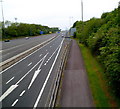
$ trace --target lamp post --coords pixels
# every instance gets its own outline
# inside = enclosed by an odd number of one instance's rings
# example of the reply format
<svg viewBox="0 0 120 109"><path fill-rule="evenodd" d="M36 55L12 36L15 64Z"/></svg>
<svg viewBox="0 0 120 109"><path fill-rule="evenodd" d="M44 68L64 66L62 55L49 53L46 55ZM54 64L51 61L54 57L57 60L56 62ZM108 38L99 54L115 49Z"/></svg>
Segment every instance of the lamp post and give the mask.
<svg viewBox="0 0 120 109"><path fill-rule="evenodd" d="M3 19L2 25L3 37L5 35L4 28L5 27L4 22L4 17L3 10L3 6L2 2L4 1L1 0L1 2L0 0L1 4L2 16L2 21Z"/></svg>
<svg viewBox="0 0 120 109"><path fill-rule="evenodd" d="M3 11L3 7L2 2L4 1L0 1L1 3L1 7L2 13L3 25L4 27L4 16Z"/></svg>
<svg viewBox="0 0 120 109"><path fill-rule="evenodd" d="M81 0L81 12L82 22L83 20L83 1Z"/></svg>

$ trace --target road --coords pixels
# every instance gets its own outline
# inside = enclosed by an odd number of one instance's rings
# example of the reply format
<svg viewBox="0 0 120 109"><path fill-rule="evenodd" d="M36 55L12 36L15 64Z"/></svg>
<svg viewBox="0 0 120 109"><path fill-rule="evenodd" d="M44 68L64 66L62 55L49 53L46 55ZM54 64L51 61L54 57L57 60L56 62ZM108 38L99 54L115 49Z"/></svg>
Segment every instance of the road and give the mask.
<svg viewBox="0 0 120 109"><path fill-rule="evenodd" d="M0 102L2 103L2 107L44 107L46 106L46 102L48 101L49 92L51 88L53 79L54 79L55 72L53 72L53 69L55 69L58 67L56 63L58 61L58 57L60 57L60 55L61 51L64 46L64 38L61 37L61 35L59 35L52 41L48 43L39 49L13 65L1 72L0 71L0 75L2 79L2 94L0 98Z"/></svg>
<svg viewBox="0 0 120 109"><path fill-rule="evenodd" d="M0 50L0 56L2 56L2 61L4 61L14 56L27 50L45 41L55 36L57 36L57 32L55 35L55 33L53 34L45 35L34 37L30 37L29 39L23 38L11 40L10 42L2 42L2 48Z"/></svg>

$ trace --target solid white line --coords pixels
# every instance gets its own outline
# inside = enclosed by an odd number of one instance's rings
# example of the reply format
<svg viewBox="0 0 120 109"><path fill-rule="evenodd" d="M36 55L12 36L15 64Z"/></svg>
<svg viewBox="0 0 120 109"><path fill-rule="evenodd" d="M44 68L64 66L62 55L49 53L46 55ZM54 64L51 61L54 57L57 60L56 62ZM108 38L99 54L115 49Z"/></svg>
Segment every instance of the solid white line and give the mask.
<svg viewBox="0 0 120 109"><path fill-rule="evenodd" d="M34 108L32 109L35 109L37 106L41 97L46 85L48 80L50 76L54 66L59 55L62 45L64 38L61 43L61 45L57 54L54 61L50 70L44 83L40 92L34 105Z"/></svg>
<svg viewBox="0 0 120 109"><path fill-rule="evenodd" d="M0 98L0 102L11 93L14 89L18 87L18 85L12 85Z"/></svg>
<svg viewBox="0 0 120 109"><path fill-rule="evenodd" d="M4 70L0 72L0 74L1 74L9 69L19 63L24 60L28 57L30 56L44 47L51 43L56 39L60 37L56 37L56 38L46 44L40 48L30 54L17 62Z"/></svg>
<svg viewBox="0 0 120 109"><path fill-rule="evenodd" d="M26 44L20 44L22 45L15 46L8 49L1 50L4 51L10 50L24 45Z"/></svg>
<svg viewBox="0 0 120 109"><path fill-rule="evenodd" d="M0 98L0 102L11 93L14 89L18 87L18 85L30 72L41 62L44 57L40 60L40 61L27 72L20 80L18 80L16 84L11 86Z"/></svg>
<svg viewBox="0 0 120 109"><path fill-rule="evenodd" d="M10 83L14 78L13 76L9 81L6 82L6 84Z"/></svg>
<svg viewBox="0 0 120 109"><path fill-rule="evenodd" d="M12 107L15 106L15 105L18 101L18 99L16 99L12 105Z"/></svg>
<svg viewBox="0 0 120 109"><path fill-rule="evenodd" d="M33 63L31 62L31 63L27 65L29 66Z"/></svg>
<svg viewBox="0 0 120 109"><path fill-rule="evenodd" d="M60 44L57 48L49 58L47 61L48 63L50 60L59 48L60 46Z"/></svg>
<svg viewBox="0 0 120 109"><path fill-rule="evenodd" d="M42 61L44 57L36 64L24 75L16 84L19 84L30 72Z"/></svg>
<svg viewBox="0 0 120 109"><path fill-rule="evenodd" d="M49 51L42 59L42 61L38 68L38 71L40 69L46 57L49 53Z"/></svg>
<svg viewBox="0 0 120 109"><path fill-rule="evenodd" d="M24 96L22 95L26 92L24 91L26 90L22 91L23 92L19 95L22 96Z"/></svg>

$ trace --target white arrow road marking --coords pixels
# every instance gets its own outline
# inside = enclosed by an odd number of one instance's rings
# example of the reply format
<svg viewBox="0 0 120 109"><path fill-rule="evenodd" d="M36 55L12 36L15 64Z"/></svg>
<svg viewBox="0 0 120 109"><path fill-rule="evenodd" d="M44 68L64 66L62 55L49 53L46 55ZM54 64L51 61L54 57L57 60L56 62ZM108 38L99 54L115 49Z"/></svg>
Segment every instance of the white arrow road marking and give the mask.
<svg viewBox="0 0 120 109"><path fill-rule="evenodd" d="M28 87L29 90L31 86L40 72L41 70L42 69L35 71L34 75Z"/></svg>
<svg viewBox="0 0 120 109"><path fill-rule="evenodd" d="M0 102L11 93L14 89L18 87L18 85L12 85L0 98Z"/></svg>
<svg viewBox="0 0 120 109"><path fill-rule="evenodd" d="M45 59L48 54L48 52L43 58L41 63L38 68L35 72L31 81L28 87L29 90L31 86L40 72L42 70L40 69Z"/></svg>
<svg viewBox="0 0 120 109"><path fill-rule="evenodd" d="M48 74L44 83L40 92L34 105L34 108L32 109L36 109L42 95L46 85L50 76L55 64L60 52L62 45L62 44L64 40L65 39L63 39L60 45L60 47L54 61Z"/></svg>
<svg viewBox="0 0 120 109"><path fill-rule="evenodd" d="M2 96L1 94L0 101L0 102L8 96L13 90L17 88L19 83L33 70L44 58L49 54L47 53L34 67L31 68L33 69L31 69L19 80L16 84L11 86ZM41 65L41 64L40 63L40 65ZM16 104L16 103L15 102L15 104Z"/></svg>

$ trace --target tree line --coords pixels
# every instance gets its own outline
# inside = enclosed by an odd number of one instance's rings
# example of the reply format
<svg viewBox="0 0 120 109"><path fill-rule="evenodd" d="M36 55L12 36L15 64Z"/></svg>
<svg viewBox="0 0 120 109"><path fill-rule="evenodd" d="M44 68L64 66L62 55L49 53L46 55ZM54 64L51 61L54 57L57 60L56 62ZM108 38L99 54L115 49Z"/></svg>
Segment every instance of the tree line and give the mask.
<svg viewBox="0 0 120 109"><path fill-rule="evenodd" d="M2 28L2 34L1 38L4 39L8 38L6 39L19 37L30 36L36 36L42 34L40 33L45 34L53 33L57 31L60 31L59 28L55 27L56 28L51 28L47 26L43 26L38 24L34 24L20 23L16 23L18 22L14 23L10 22L11 21L6 21L3 26L2 23L3 25L3 22L0 22L1 26L2 25L2 26L1 30Z"/></svg>
<svg viewBox="0 0 120 109"><path fill-rule="evenodd" d="M76 21L73 26L74 27L77 29L76 34L77 35L73 36L78 38L80 43L82 43L87 46L91 50L92 54L96 56L99 61L104 68L104 72L108 79L108 83L113 90L113 93L120 97L120 2L118 8L111 12L107 12L102 14L101 18L93 18L89 20L84 22L80 21Z"/></svg>

